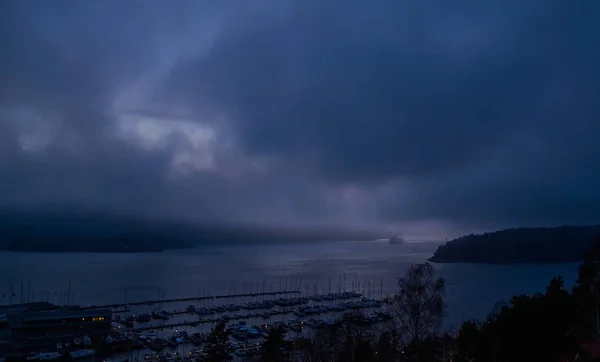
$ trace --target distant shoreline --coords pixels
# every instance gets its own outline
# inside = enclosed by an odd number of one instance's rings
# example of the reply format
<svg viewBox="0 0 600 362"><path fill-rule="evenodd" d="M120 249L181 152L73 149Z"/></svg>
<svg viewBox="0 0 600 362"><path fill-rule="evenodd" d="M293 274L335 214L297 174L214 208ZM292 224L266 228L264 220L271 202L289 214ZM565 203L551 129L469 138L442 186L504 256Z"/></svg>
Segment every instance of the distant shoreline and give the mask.
<svg viewBox="0 0 600 362"><path fill-rule="evenodd" d="M139 254L160 253L168 251L177 250L183 250L180 248L178 249L150 250L118 251L104 251L82 250L74 250L70 251L62 250L55 251L55 250L50 251L46 250L18 250L4 249L0 249L0 252L5 252L27 254Z"/></svg>
<svg viewBox="0 0 600 362"><path fill-rule="evenodd" d="M280 228L270 226L209 223L187 223L164 220L155 220L97 212L46 212L7 210L0 210L0 250L18 252L35 252L39 253L54 252L125 253L137 253L160 252L179 249L187 249L202 245L214 244L218 245L224 242L239 244L274 243L298 241L345 240L371 240L379 236L377 232L354 230L322 229L301 230Z"/></svg>
<svg viewBox="0 0 600 362"><path fill-rule="evenodd" d="M137 244L135 248L127 247L127 248L115 245L111 247L99 248L93 245L89 248L71 248L72 243L62 244L58 249L54 243L50 249L49 244L41 243L27 246L17 245L0 245L0 252L29 253L66 254L81 253L104 254L137 254L158 253L181 250L186 250L216 247L229 246L233 247L246 246L283 245L296 244L300 243L305 244L315 244L333 242L345 242L349 243L356 242L371 242L374 240L352 240L346 241L336 240L330 241L326 240L322 241L310 240L303 241L299 240L287 240L283 239L279 241L266 239L264 240L253 240L249 241L233 240L219 240L215 242L207 243L200 243L178 242L178 245L166 247L153 245L149 248L145 248L146 245Z"/></svg>
<svg viewBox="0 0 600 362"><path fill-rule="evenodd" d="M434 254L427 260L434 263L517 264L552 264L577 262L581 260L583 255L589 248L591 241L600 235L600 226L562 226L547 228L524 228L508 229L476 235L472 234L460 237L438 247Z"/></svg>
<svg viewBox="0 0 600 362"><path fill-rule="evenodd" d="M533 260L513 261L508 260L500 261L479 261L457 260L435 260L432 256L426 261L436 264L463 264L486 265L525 265L529 264L532 265L557 264L561 264L578 263L578 260L546 261L531 261Z"/></svg>
<svg viewBox="0 0 600 362"><path fill-rule="evenodd" d="M33 248L29 249L9 248L5 248L0 247L0 252L27 253L38 253L55 254L66 253L70 254L79 253L106 254L128 254L151 253L159 253L174 250L179 250L192 249L195 247L191 244L190 246L184 247L163 248L157 249L107 249L103 250L91 249L84 249L74 250L76 249L69 250L65 249L61 250L54 249L50 250L46 249L39 249Z"/></svg>

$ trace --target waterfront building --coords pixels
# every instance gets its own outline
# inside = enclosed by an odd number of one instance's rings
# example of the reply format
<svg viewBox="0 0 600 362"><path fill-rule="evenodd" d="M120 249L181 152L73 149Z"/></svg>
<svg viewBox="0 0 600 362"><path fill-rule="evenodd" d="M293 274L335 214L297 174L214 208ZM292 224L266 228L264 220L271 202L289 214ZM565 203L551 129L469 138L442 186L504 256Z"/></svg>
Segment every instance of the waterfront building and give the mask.
<svg viewBox="0 0 600 362"><path fill-rule="evenodd" d="M62 307L45 305L32 307L22 306L13 306L0 311L2 318L0 318L0 356L22 355L31 352L55 351L58 345L63 346L68 344L74 347L99 343L110 334L112 313L110 309L87 309L76 307Z"/></svg>

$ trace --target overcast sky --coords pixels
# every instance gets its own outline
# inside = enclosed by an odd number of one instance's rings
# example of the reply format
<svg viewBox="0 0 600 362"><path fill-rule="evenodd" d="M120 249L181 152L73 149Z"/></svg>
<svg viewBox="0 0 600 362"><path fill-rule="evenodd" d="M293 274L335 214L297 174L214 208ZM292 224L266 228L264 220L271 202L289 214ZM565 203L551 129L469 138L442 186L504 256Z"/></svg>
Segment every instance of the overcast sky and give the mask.
<svg viewBox="0 0 600 362"><path fill-rule="evenodd" d="M371 0L262 0L216 1L180 0L72 1L0 0L0 207L33 207L53 205L189 220L212 220L296 226L317 225L385 228L416 238L445 237L467 232L509 226L597 223L600 217L600 1L530 0Z"/></svg>

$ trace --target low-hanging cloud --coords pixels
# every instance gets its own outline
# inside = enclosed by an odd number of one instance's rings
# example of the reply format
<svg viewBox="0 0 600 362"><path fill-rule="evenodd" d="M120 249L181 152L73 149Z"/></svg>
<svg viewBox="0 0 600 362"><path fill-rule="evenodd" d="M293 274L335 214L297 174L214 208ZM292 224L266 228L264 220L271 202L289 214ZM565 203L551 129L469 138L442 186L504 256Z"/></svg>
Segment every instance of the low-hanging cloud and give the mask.
<svg viewBox="0 0 600 362"><path fill-rule="evenodd" d="M58 204L180 219L267 223L279 225L327 225L400 228L416 235L439 235L446 231L521 225L597 222L600 215L600 193L593 187L598 182L600 91L600 25L596 21L600 6L595 2L534 1L477 2L411 1L260 1L253 2L139 1L75 2L4 1L0 6L0 202L4 207Z"/></svg>

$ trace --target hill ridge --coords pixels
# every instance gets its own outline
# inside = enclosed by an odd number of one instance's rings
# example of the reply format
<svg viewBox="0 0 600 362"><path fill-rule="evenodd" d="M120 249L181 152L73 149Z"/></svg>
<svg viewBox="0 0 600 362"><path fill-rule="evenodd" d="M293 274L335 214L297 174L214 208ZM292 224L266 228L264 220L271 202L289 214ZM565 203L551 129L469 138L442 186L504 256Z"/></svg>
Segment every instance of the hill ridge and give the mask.
<svg viewBox="0 0 600 362"><path fill-rule="evenodd" d="M439 247L429 261L439 263L539 263L572 262L581 260L582 255L589 247L591 242L600 232L600 225L577 226L573 225L550 227L529 227L504 229L480 234L470 234L454 239Z"/></svg>

